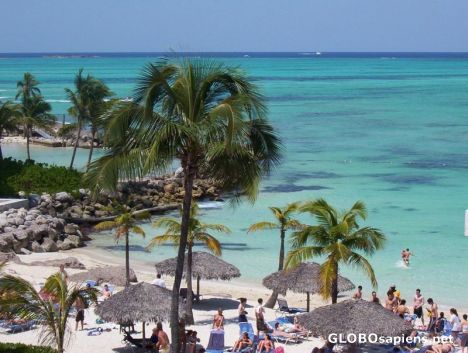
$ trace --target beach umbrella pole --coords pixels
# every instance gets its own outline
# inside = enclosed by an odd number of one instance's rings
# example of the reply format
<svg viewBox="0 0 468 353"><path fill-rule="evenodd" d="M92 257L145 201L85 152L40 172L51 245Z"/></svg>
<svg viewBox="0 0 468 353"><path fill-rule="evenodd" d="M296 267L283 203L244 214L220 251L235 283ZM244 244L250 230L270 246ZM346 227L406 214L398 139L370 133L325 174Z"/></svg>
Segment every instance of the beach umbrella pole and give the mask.
<svg viewBox="0 0 468 353"><path fill-rule="evenodd" d="M307 312L310 312L310 292L307 292Z"/></svg>
<svg viewBox="0 0 468 353"><path fill-rule="evenodd" d="M200 295L200 276L197 276L197 301L199 301Z"/></svg>
<svg viewBox="0 0 468 353"><path fill-rule="evenodd" d="M145 322L142 323L142 329L143 339L144 341L146 337L145 336Z"/></svg>

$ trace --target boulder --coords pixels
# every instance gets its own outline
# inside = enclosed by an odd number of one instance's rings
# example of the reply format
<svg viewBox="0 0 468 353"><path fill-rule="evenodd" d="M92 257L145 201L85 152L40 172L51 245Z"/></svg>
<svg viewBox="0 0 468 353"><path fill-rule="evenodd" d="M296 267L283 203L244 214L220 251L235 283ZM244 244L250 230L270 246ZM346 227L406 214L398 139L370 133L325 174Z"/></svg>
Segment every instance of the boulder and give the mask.
<svg viewBox="0 0 468 353"><path fill-rule="evenodd" d="M34 240L39 241L48 236L49 234L49 227L45 224L42 224L38 225L34 225L30 227L30 229L32 232L32 236Z"/></svg>
<svg viewBox="0 0 468 353"><path fill-rule="evenodd" d="M76 247L67 237L63 242L60 243L58 247L60 251L61 250L68 250L72 249Z"/></svg>
<svg viewBox="0 0 468 353"><path fill-rule="evenodd" d="M66 257L68 258L54 260L42 261L34 261L29 264L29 265L36 266L50 266L59 267L62 265L67 268L80 269L86 269L85 265L78 260L77 258L73 257Z"/></svg>
<svg viewBox="0 0 468 353"><path fill-rule="evenodd" d="M58 248L56 244L52 239L48 238L44 238L41 246L44 251L47 252L53 252L58 251Z"/></svg>
<svg viewBox="0 0 468 353"><path fill-rule="evenodd" d="M80 247L82 244L82 239L77 235L68 235L66 239L63 241L68 240L73 244L76 246L74 247Z"/></svg>
<svg viewBox="0 0 468 353"><path fill-rule="evenodd" d="M44 252L44 250L41 246L37 241L33 241L31 244L31 251L33 252L40 253Z"/></svg>
<svg viewBox="0 0 468 353"><path fill-rule="evenodd" d="M64 232L67 234L76 234L79 227L75 224L71 223L64 225Z"/></svg>
<svg viewBox="0 0 468 353"><path fill-rule="evenodd" d="M57 201L64 202L69 202L73 201L73 199L71 195L66 192L60 192L55 194L55 198Z"/></svg>
<svg viewBox="0 0 468 353"><path fill-rule="evenodd" d="M21 254L28 255L32 253L31 251L25 248L21 248L20 251Z"/></svg>
<svg viewBox="0 0 468 353"><path fill-rule="evenodd" d="M25 230L16 230L13 234L15 238L14 245L13 243L13 248L16 253L19 253L22 248L26 248L28 245L30 241L30 234Z"/></svg>

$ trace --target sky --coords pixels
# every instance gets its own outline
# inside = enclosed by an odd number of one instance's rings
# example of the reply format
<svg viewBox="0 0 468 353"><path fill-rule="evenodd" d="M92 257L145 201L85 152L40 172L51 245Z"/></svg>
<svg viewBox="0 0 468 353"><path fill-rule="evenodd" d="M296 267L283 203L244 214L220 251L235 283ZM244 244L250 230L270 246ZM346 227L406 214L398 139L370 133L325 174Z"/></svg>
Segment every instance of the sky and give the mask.
<svg viewBox="0 0 468 353"><path fill-rule="evenodd" d="M0 21L0 53L30 52L159 52L163 51L196 52L288 51L357 52L369 51L406 52L468 52L468 0L230 0L0 0L2 15Z"/></svg>

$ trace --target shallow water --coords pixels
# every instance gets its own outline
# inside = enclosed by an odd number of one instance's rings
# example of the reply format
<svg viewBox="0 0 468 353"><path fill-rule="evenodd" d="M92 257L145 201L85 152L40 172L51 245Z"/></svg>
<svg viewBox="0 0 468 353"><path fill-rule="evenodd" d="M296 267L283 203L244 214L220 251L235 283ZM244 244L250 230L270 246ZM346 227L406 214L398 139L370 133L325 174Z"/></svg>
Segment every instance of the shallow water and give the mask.
<svg viewBox="0 0 468 353"><path fill-rule="evenodd" d="M254 222L271 219L267 206L281 206L293 201L324 197L339 208L348 208L357 200L364 200L370 211L367 224L382 229L389 238L385 249L376 254L371 260L379 280L382 295L390 284L397 283L405 297L411 297L415 288L420 287L423 293L445 303L467 307L468 289L468 237L463 236L464 212L468 205L468 58L411 57L390 59L375 57L348 58L323 56L319 58L287 57L243 58L239 56L219 59L230 65L240 66L252 76L268 98L271 120L283 138L285 147L283 163L262 183L261 192L255 205L244 204L234 209L229 206L203 210L204 221L225 224L232 229L232 235L218 235L224 246L223 258L236 264L247 279L259 279L277 268L279 236L274 232L246 234L247 227ZM30 70L42 83L41 88L46 98L51 100L55 113L65 113L67 106L62 88L72 85L73 74L81 67L107 82L114 92L123 97L130 95L134 80L142 65L153 59L141 57L95 58L9 58L0 60L0 97L14 96L15 84L25 70ZM133 237L132 257L156 261L175 255L174 247L162 246L149 253L143 251L147 240ZM33 146L33 159L68 165L70 149L51 149ZM123 247L115 245L110 235L101 234L96 236L95 244L120 253ZM341 270L357 284L362 283L367 294L371 289L369 282L360 273L348 268ZM416 253L409 268L401 267L399 253L404 246ZM4 145L4 154L24 159L24 146ZM83 167L88 151L80 151L77 164ZM145 225L147 238L158 232ZM307 216L301 216L301 221L312 222Z"/></svg>

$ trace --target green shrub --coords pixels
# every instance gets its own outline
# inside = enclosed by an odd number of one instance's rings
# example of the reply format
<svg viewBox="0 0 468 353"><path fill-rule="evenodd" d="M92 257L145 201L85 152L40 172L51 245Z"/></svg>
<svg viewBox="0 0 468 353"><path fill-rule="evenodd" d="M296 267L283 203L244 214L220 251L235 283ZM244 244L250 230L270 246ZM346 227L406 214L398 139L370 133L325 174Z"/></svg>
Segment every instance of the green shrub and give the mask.
<svg viewBox="0 0 468 353"><path fill-rule="evenodd" d="M53 193L64 191L71 192L80 188L83 174L75 170L70 170L65 167L61 167L53 165L51 166L41 163L36 163L33 161L22 162L9 158L0 161L0 195L9 196L16 195L19 191L23 191L28 194L33 193L41 194L42 192Z"/></svg>
<svg viewBox="0 0 468 353"><path fill-rule="evenodd" d="M56 350L49 347L44 347L28 345L16 343L0 343L0 352L5 353L57 353L57 351Z"/></svg>

